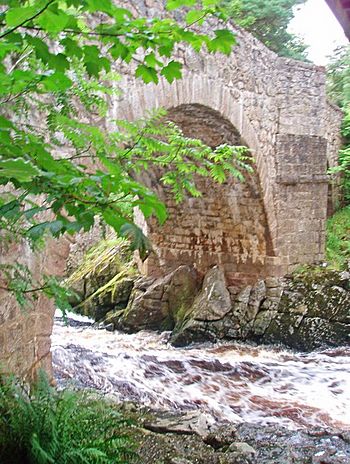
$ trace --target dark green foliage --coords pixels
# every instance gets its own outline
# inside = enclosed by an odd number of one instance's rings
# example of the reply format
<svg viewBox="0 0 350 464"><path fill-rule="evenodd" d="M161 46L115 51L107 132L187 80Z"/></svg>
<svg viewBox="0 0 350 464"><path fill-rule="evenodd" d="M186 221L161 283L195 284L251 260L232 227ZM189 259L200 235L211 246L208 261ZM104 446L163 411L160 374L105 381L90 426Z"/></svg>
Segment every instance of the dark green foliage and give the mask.
<svg viewBox="0 0 350 464"><path fill-rule="evenodd" d="M344 144L343 148L339 151L339 167L334 170L341 172L342 176L343 194L344 200L346 204L350 205L350 102L345 109L345 115L343 121L342 134L344 137Z"/></svg>
<svg viewBox="0 0 350 464"><path fill-rule="evenodd" d="M330 173L341 173L342 177L343 192L343 197L346 204L350 204L350 45L338 48L331 60L327 70L328 92L330 97L344 112L344 117L342 126L343 146L339 153L339 164L337 167L330 169Z"/></svg>
<svg viewBox="0 0 350 464"><path fill-rule="evenodd" d="M336 50L331 58L328 66L327 67L327 75L328 93L332 101L340 107L343 108L350 103L350 45L340 47Z"/></svg>
<svg viewBox="0 0 350 464"><path fill-rule="evenodd" d="M339 269L345 268L348 262L350 262L350 206L347 206L333 215L327 222L327 232L326 251L327 259L334 268Z"/></svg>
<svg viewBox="0 0 350 464"><path fill-rule="evenodd" d="M293 8L298 5L304 3L305 0L224 0L224 5L229 16L238 24L249 31L269 48L281 56L307 61L306 56L306 49L307 47L299 37L288 32L287 29L290 22L294 18Z"/></svg>
<svg viewBox="0 0 350 464"><path fill-rule="evenodd" d="M136 456L130 440L122 429L129 425L112 405L105 400L90 396L83 392L66 391L60 392L55 391L49 384L45 375L41 373L38 380L29 392L25 386L20 384L13 379L4 381L0 388L0 464L127 464L134 462Z"/></svg>

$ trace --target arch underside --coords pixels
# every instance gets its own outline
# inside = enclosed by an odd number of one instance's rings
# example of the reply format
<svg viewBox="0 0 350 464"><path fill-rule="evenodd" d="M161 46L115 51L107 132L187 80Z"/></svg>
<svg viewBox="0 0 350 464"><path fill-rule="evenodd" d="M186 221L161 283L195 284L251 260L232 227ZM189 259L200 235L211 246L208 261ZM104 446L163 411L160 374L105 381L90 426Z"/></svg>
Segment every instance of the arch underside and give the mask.
<svg viewBox="0 0 350 464"><path fill-rule="evenodd" d="M193 265L202 275L213 265L219 265L224 269L228 285L239 285L256 281L260 277L266 274L265 264L266 256L271 254L271 242L263 202L258 175L255 169L253 173L245 173L245 183L231 176L223 184L219 184L208 178L198 178L198 186L203 195L198 198L187 198L178 205L167 188L162 188L160 193L167 207L169 218L162 227L153 219L148 219L147 224L143 223L145 231L152 242L155 252L148 258L145 271L149 275L161 275L170 271L183 264ZM168 110L167 119L176 123L187 137L198 138L212 148L225 143L233 145L246 145L236 128L216 111L208 107L197 104L183 104Z"/></svg>

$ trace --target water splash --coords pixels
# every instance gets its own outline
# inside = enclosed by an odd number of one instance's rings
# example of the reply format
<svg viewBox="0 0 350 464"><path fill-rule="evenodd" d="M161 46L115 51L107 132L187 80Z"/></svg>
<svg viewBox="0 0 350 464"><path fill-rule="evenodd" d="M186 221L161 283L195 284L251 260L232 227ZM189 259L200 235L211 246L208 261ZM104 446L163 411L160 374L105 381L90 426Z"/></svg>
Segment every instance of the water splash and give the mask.
<svg viewBox="0 0 350 464"><path fill-rule="evenodd" d="M277 423L291 429L306 428L312 425L350 429L350 347L332 349L305 354L295 353L281 349L229 343L218 345L206 344L184 349L175 348L167 344L169 333L160 334L145 332L129 335L116 332L112 333L92 328L89 322L82 320L66 327L61 319L56 319L52 340L53 363L56 377L59 383L72 379L78 386L96 388L103 392L114 395L120 400L132 400L147 406L179 410L199 409L208 412L218 420L266 424Z"/></svg>

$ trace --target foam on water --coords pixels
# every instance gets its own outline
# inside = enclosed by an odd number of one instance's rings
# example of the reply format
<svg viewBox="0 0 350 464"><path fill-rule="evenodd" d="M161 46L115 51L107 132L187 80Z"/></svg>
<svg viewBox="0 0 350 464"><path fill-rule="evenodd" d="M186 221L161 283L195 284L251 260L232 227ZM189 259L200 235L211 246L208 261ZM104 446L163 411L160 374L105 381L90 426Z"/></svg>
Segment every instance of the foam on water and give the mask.
<svg viewBox="0 0 350 464"><path fill-rule="evenodd" d="M274 348L253 346L235 343L217 345L207 344L184 349L174 348L167 343L169 333L159 333L141 332L131 335L95 329L87 325L89 320L74 317L79 321L77 326L65 326L62 320L56 319L52 340L53 363L58 383L71 379L80 386L96 388L106 393L111 393L121 400L132 400L151 407L184 410L197 408L213 415L216 419L237 422L244 421L263 424L278 423L291 429L308 427L312 425L350 429L350 347L338 348L305 354Z"/></svg>

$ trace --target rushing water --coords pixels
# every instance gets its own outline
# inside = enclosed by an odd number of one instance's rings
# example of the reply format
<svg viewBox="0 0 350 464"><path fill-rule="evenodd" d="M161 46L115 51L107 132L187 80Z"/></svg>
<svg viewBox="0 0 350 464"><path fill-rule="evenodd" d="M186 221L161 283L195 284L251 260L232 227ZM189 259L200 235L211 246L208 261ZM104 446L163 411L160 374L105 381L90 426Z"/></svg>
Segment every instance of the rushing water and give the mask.
<svg viewBox="0 0 350 464"><path fill-rule="evenodd" d="M132 335L93 329L88 322L74 323L72 319L67 327L60 318L56 318L52 341L53 364L57 381L63 384L70 379L79 386L95 388L105 393L114 394L119 400L131 400L147 406L178 410L200 409L211 414L215 419L264 424L278 423L292 429L314 425L350 429L350 347L332 349L306 354L302 354L276 348L260 347L234 343L197 345L186 349L174 348L167 343L168 335L144 332Z"/></svg>

